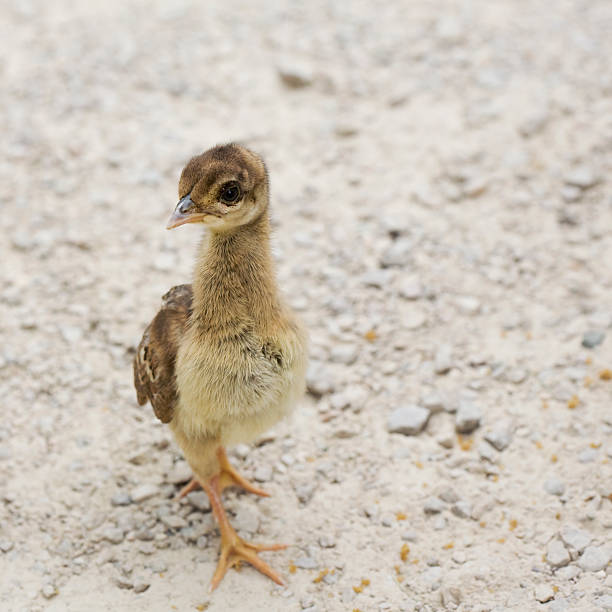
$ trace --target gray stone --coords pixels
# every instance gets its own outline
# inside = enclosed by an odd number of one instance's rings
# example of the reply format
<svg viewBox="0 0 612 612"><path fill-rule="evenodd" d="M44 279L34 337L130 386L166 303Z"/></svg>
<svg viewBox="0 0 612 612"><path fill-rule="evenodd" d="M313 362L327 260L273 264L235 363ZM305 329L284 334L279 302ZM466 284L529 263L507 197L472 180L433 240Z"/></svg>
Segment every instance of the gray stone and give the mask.
<svg viewBox="0 0 612 612"><path fill-rule="evenodd" d="M559 580L563 580L567 581L572 580L576 578L581 574L581 570L576 566L572 564L558 569L556 570L555 575Z"/></svg>
<svg viewBox="0 0 612 612"><path fill-rule="evenodd" d="M478 197L483 194L487 190L488 186L488 181L485 177L481 176L474 176L469 178L464 183L462 189L463 194L468 197L474 198ZM477 314L479 308L479 304L478 307L474 312L467 314Z"/></svg>
<svg viewBox="0 0 612 612"><path fill-rule="evenodd" d="M459 501L459 496L453 488L449 487L445 487L438 493L438 497L445 502L451 504Z"/></svg>
<svg viewBox="0 0 612 612"><path fill-rule="evenodd" d="M198 538L206 534L208 530L208 526L203 523L197 523L193 525L188 525L184 527L180 528L180 535L186 540L192 542L197 542Z"/></svg>
<svg viewBox="0 0 612 612"><path fill-rule="evenodd" d="M582 339L582 346L586 348L593 348L597 346L603 342L605 338L605 332L598 330L590 330L585 332Z"/></svg>
<svg viewBox="0 0 612 612"><path fill-rule="evenodd" d="M389 284L393 275L393 271L382 269L377 269L370 270L362 275L361 280L364 285L381 289L386 288Z"/></svg>
<svg viewBox="0 0 612 612"><path fill-rule="evenodd" d="M334 129L334 134L341 138L349 138L354 136L359 133L359 129L358 125L344 121L340 121L335 124Z"/></svg>
<svg viewBox="0 0 612 612"><path fill-rule="evenodd" d="M439 585L443 577L443 571L441 567L437 566L433 567L429 567L421 573L421 577L422 581L431 587L435 589L435 585Z"/></svg>
<svg viewBox="0 0 612 612"><path fill-rule="evenodd" d="M135 533L135 537L139 540L147 542L150 541L154 540L155 536L153 532L148 529L140 529Z"/></svg>
<svg viewBox="0 0 612 612"><path fill-rule="evenodd" d="M238 511L232 523L235 529L239 531L247 532L254 535L259 529L260 522L258 514L253 508L241 506Z"/></svg>
<svg viewBox="0 0 612 612"><path fill-rule="evenodd" d="M312 360L310 363L307 371L306 380L306 384L308 392L316 396L321 396L333 392L335 388L335 383L329 371L329 366L321 362Z"/></svg>
<svg viewBox="0 0 612 612"><path fill-rule="evenodd" d="M562 597L563 598L557 598L554 602L550 603L547 609L547 612L564 612L569 609L569 603L567 599Z"/></svg>
<svg viewBox="0 0 612 612"><path fill-rule="evenodd" d="M463 501L457 501L451 508L451 512L456 516L460 518L469 518L471 514L472 510L472 506L469 502Z"/></svg>
<svg viewBox="0 0 612 612"><path fill-rule="evenodd" d="M244 460L248 455L250 451L250 447L246 444L239 444L234 447L233 452L239 459Z"/></svg>
<svg viewBox="0 0 612 612"><path fill-rule="evenodd" d="M419 328L423 326L426 322L426 316L423 311L413 308L403 314L402 321L402 325L405 329L410 330L414 330Z"/></svg>
<svg viewBox="0 0 612 612"><path fill-rule="evenodd" d="M513 368L508 371L505 375L506 380L512 383L516 384L520 384L526 379L528 374L527 371L521 368Z"/></svg>
<svg viewBox="0 0 612 612"><path fill-rule="evenodd" d="M583 552L585 548L589 545L592 539L590 533L572 526L566 525L560 530L560 537L570 551L574 551L579 554Z"/></svg>
<svg viewBox="0 0 612 612"><path fill-rule="evenodd" d="M12 541L6 539L2 539L1 541L0 539L0 550L4 553L6 553L13 549L14 545Z"/></svg>
<svg viewBox="0 0 612 612"><path fill-rule="evenodd" d="M256 481L261 482L265 482L271 480L272 476L272 468L267 465L260 465L256 470L253 476Z"/></svg>
<svg viewBox="0 0 612 612"><path fill-rule="evenodd" d="M448 409L448 401L445 397L435 391L426 395L421 398L421 403L424 408L428 410L433 414L441 412Z"/></svg>
<svg viewBox="0 0 612 612"><path fill-rule="evenodd" d="M460 604L462 597L461 592L458 588L454 587L445 587L440 590L440 601L443 606L448 609L453 609Z"/></svg>
<svg viewBox="0 0 612 612"><path fill-rule="evenodd" d="M558 223L562 225L575 226L580 225L580 218L577 213L573 212L568 208L560 208L557 215Z"/></svg>
<svg viewBox="0 0 612 612"><path fill-rule="evenodd" d="M134 581L133 585L133 589L135 593L141 593L147 590L150 586L150 582L147 580L143 578L139 578Z"/></svg>
<svg viewBox="0 0 612 612"><path fill-rule="evenodd" d="M578 166L567 173L564 179L566 183L583 189L587 189L598 183L598 177L591 167L583 166Z"/></svg>
<svg viewBox="0 0 612 612"><path fill-rule="evenodd" d="M130 504L132 500L129 494L125 492L119 492L111 498L111 504L114 506L125 506Z"/></svg>
<svg viewBox="0 0 612 612"><path fill-rule="evenodd" d="M403 238L394 241L383 253L380 260L380 263L383 268L394 267L403 267L410 263L414 244L410 240Z"/></svg>
<svg viewBox="0 0 612 612"><path fill-rule="evenodd" d="M124 534L122 529L117 527L110 527L105 529L102 534L102 538L113 544L118 544L122 542L124 538Z"/></svg>
<svg viewBox="0 0 612 612"><path fill-rule="evenodd" d="M357 413L361 411L370 397L370 393L368 389L360 385L351 385L343 390L339 401L342 405L342 409L350 408L352 411ZM333 400L331 397L330 400L333 406ZM335 393L333 397L339 395Z"/></svg>
<svg viewBox="0 0 612 612"><path fill-rule="evenodd" d="M403 298L409 300L417 300L423 296L423 289L421 284L418 280L410 279L406 279L400 284L399 289L399 295Z"/></svg>
<svg viewBox="0 0 612 612"><path fill-rule="evenodd" d="M177 530L187 526L187 521L182 517L178 515L173 514L169 514L161 517L161 521L167 527L171 529Z"/></svg>
<svg viewBox="0 0 612 612"><path fill-rule="evenodd" d="M310 65L300 60L292 59L285 59L278 65L277 70L279 77L284 85L292 89L298 89L307 87L312 85L314 77L313 71Z"/></svg>
<svg viewBox="0 0 612 612"><path fill-rule="evenodd" d="M295 492L298 499L302 504L308 504L312 498L315 491L315 484L312 482L306 482L304 483L295 484L294 487Z"/></svg>
<svg viewBox="0 0 612 612"><path fill-rule="evenodd" d="M336 392L332 394L329 398L329 403L332 408L336 410L343 410L347 409L350 405L350 401L345 391Z"/></svg>
<svg viewBox="0 0 612 612"><path fill-rule="evenodd" d="M612 610L612 594L605 594L595 599L595 603L600 609L605 610Z"/></svg>
<svg viewBox="0 0 612 612"><path fill-rule="evenodd" d="M465 39L465 29L462 23L453 15L443 15L438 18L434 26L434 34L439 41L445 45L449 46L458 44Z"/></svg>
<svg viewBox="0 0 612 612"><path fill-rule="evenodd" d="M544 484L544 488L546 492L552 495L561 496L565 491L565 484L561 480L556 477L551 477L546 480Z"/></svg>
<svg viewBox="0 0 612 612"><path fill-rule="evenodd" d="M454 16L449 14L441 16L437 19L434 28L434 34L443 44L448 46L455 45L463 41L465 37L465 29L462 23Z"/></svg>
<svg viewBox="0 0 612 612"><path fill-rule="evenodd" d="M40 245L40 241L33 235L31 233L24 230L18 230L12 235L11 239L11 243L14 248L18 250L26 251L30 251Z"/></svg>
<svg viewBox="0 0 612 612"><path fill-rule="evenodd" d="M374 519L378 517L380 511L378 506L373 504L366 506L363 510L365 515L369 518Z"/></svg>
<svg viewBox="0 0 612 612"><path fill-rule="evenodd" d="M455 303L460 311L465 314L473 316L479 313L481 308L480 300L472 296L460 296L455 299Z"/></svg>
<svg viewBox="0 0 612 612"><path fill-rule="evenodd" d="M390 433L400 433L406 435L415 435L422 431L426 424L431 413L426 409L416 405L406 405L398 408L388 417L387 428Z"/></svg>
<svg viewBox="0 0 612 612"><path fill-rule="evenodd" d="M488 443L483 441L478 445L477 449L480 457L492 463L494 463L497 459L497 451Z"/></svg>
<svg viewBox="0 0 612 612"><path fill-rule="evenodd" d="M592 572L597 572L606 568L611 560L611 554L610 550L603 547L592 546L588 546L584 551L578 562L579 567L585 571Z"/></svg>
<svg viewBox="0 0 612 612"><path fill-rule="evenodd" d="M69 344L73 344L79 341L83 336L83 330L79 327L71 325L61 325L59 329L61 334L65 341Z"/></svg>
<svg viewBox="0 0 612 612"><path fill-rule="evenodd" d="M304 569L315 569L319 566L315 559L310 556L306 555L302 555L295 560L294 565L299 568Z"/></svg>
<svg viewBox="0 0 612 612"><path fill-rule="evenodd" d="M451 557L454 562L461 565L465 563L467 559L466 554L462 551L457 551L457 550L453 552L452 557Z"/></svg>
<svg viewBox="0 0 612 612"><path fill-rule="evenodd" d="M580 188L570 185L566 185L561 188L561 196L565 202L571 203L579 200L582 196L583 192Z"/></svg>
<svg viewBox="0 0 612 612"><path fill-rule="evenodd" d="M529 138L537 134L543 130L547 123L549 118L549 111L547 106L542 106L544 107L532 109L530 113L522 120L518 127L519 132L524 138Z"/></svg>
<svg viewBox="0 0 612 612"><path fill-rule="evenodd" d="M453 448L456 439L456 435L454 429L451 424L448 424L443 427L441 432L436 436L436 442L445 449L449 449Z"/></svg>
<svg viewBox="0 0 612 612"><path fill-rule="evenodd" d="M168 473L166 477L166 481L172 484L179 484L184 483L190 480L192 476L192 472L187 462L183 460L179 460L173 465L171 470Z"/></svg>
<svg viewBox="0 0 612 612"><path fill-rule="evenodd" d="M445 509L445 505L442 500L437 497L432 496L428 498L425 502L423 507L424 513L429 515L436 514L441 512Z"/></svg>
<svg viewBox="0 0 612 612"><path fill-rule="evenodd" d="M482 418L482 414L479 406L475 404L472 401L465 399L460 400L460 401L456 416L455 426L457 431L460 433L470 433L479 427Z"/></svg>
<svg viewBox="0 0 612 612"><path fill-rule="evenodd" d="M513 431L513 423L507 420L504 420L494 425L492 429L485 433L484 437L486 441L490 443L493 447L499 451L502 451L508 447L512 439Z"/></svg>
<svg viewBox="0 0 612 612"><path fill-rule="evenodd" d="M441 531L447 528L447 522L444 516L438 516L434 519L433 524L433 526L434 530Z"/></svg>
<svg viewBox="0 0 612 612"><path fill-rule="evenodd" d="M198 537L196 544L197 547L201 549L206 549L208 545L208 540L206 536L202 535L203 536Z"/></svg>
<svg viewBox="0 0 612 612"><path fill-rule="evenodd" d="M132 500L136 503L143 501L152 497L158 494L159 490L157 486L152 484L144 484L136 487L130 492L130 496Z"/></svg>
<svg viewBox="0 0 612 612"><path fill-rule="evenodd" d="M578 461L581 463L590 463L596 460L598 454L597 449L587 448L580 452L578 456Z"/></svg>
<svg viewBox="0 0 612 612"><path fill-rule="evenodd" d="M186 497L189 503L194 507L203 512L208 512L211 510L210 501L207 494L203 491L191 491Z"/></svg>
<svg viewBox="0 0 612 612"><path fill-rule="evenodd" d="M554 590L550 584L540 584L535 587L534 591L534 595L536 600L541 603L545 603L554 599Z"/></svg>
<svg viewBox="0 0 612 612"><path fill-rule="evenodd" d="M347 344L337 344L331 349L330 356L331 361L335 363L341 363L347 365L352 365L357 359L359 353L357 345Z"/></svg>
<svg viewBox="0 0 612 612"><path fill-rule="evenodd" d="M148 464L152 462L151 453L151 449L147 447L148 448L140 448L134 451L128 458L129 462L135 465L143 465Z"/></svg>
<svg viewBox="0 0 612 612"><path fill-rule="evenodd" d="M156 549L151 542L144 542L146 543L142 544L138 547L138 552L140 552L144 555L151 555L155 553ZM151 537L150 539L152 540L154 536L151 533Z"/></svg>
<svg viewBox="0 0 612 612"><path fill-rule="evenodd" d="M114 577L114 582L117 587L128 590L133 588L134 585L131 579L121 574Z"/></svg>
<svg viewBox="0 0 612 612"><path fill-rule="evenodd" d="M151 562L149 566L151 571L158 574L166 572L168 568L167 563L162 559L156 559Z"/></svg>
<svg viewBox="0 0 612 612"><path fill-rule="evenodd" d="M341 426L336 428L333 433L333 437L340 439L347 439L356 437L360 433L361 429L359 426Z"/></svg>
<svg viewBox="0 0 612 612"><path fill-rule="evenodd" d="M438 374L445 374L451 369L453 364L452 359L452 346L445 344L438 347L434 359L434 371Z"/></svg>
<svg viewBox="0 0 612 612"><path fill-rule="evenodd" d="M563 544L560 539L554 539L548 544L546 558L547 562L554 568L558 568L566 565L571 561L569 553Z"/></svg>
<svg viewBox="0 0 612 612"><path fill-rule="evenodd" d="M323 548L332 548L336 546L336 542L330 537L326 535L321 535L318 539L318 541L319 545Z"/></svg>

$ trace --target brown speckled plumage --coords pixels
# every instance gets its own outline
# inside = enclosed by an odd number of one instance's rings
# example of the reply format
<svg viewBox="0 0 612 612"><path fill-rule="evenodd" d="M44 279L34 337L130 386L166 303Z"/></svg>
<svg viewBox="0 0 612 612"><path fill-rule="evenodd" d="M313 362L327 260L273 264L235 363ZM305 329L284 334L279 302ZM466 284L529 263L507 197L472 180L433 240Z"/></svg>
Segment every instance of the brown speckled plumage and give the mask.
<svg viewBox="0 0 612 612"><path fill-rule="evenodd" d="M168 423L172 420L177 399L175 365L179 342L183 335L191 313L193 295L191 284L184 284L172 288L162 298L162 305L159 311L144 333L133 362L134 380L138 403L143 405L150 401L156 416L164 423Z"/></svg>

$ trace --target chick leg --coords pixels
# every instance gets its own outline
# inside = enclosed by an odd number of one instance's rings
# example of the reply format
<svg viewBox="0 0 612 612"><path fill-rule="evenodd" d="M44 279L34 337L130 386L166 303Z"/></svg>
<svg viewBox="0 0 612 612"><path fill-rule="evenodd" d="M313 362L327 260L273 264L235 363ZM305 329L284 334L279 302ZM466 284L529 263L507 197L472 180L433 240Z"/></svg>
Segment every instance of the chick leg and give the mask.
<svg viewBox="0 0 612 612"><path fill-rule="evenodd" d="M228 568L238 565L242 562L247 562L280 585L284 585L282 578L256 554L260 551L266 551L279 550L285 548L285 544L265 545L260 545L245 541L239 537L230 523L223 507L220 495L221 493L220 476L216 475L202 483L203 488L206 492L210 500L212 510L218 523L221 534L221 555L209 589L212 592L222 580Z"/></svg>
<svg viewBox="0 0 612 612"><path fill-rule="evenodd" d="M264 497L268 497L269 493L255 486L238 473L234 467L230 463L224 448L220 446L217 451L217 457L220 467L219 482L221 491L230 486L238 486L251 493ZM200 486L200 482L195 477L190 482L182 488L177 497L179 499L196 489Z"/></svg>

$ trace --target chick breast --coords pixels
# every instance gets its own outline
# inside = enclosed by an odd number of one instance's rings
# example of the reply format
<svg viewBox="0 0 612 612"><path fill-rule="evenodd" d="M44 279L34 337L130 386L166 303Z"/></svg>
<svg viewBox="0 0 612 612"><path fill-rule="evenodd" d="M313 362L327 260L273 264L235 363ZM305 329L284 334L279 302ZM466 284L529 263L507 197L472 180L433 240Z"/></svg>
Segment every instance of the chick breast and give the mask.
<svg viewBox="0 0 612 612"><path fill-rule="evenodd" d="M189 330L179 350L177 364L178 405L172 425L189 438L214 438L224 445L248 442L286 416L297 399L303 393L306 364L306 339L301 327L294 321L285 321L275 335L264 338L253 332L235 336L233 340L220 343L212 338L194 338L199 332L196 325Z"/></svg>

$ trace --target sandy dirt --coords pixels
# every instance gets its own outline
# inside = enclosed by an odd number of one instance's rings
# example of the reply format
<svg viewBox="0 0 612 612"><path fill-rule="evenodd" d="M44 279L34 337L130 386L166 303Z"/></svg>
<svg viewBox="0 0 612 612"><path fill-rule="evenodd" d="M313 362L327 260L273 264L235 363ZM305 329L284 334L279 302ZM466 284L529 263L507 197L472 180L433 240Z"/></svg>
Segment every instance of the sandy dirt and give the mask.
<svg viewBox="0 0 612 612"><path fill-rule="evenodd" d="M612 4L607 0L340 3L336 2L86 2L6 2L0 9L0 196L2 221L0 307L0 609L7 611L404 611L612 611L612 71ZM187 158L217 143L238 140L264 154L270 170L279 282L309 328L311 339L310 391L288 421L251 447L238 447L231 455L240 470L274 495L266 500L233 491L225 495L234 524L253 541L286 541L290 548L264 557L287 578L282 589L248 567L229 573L216 593L206 593L218 556L219 533L201 492L179 502L172 498L190 474L167 428L156 421L150 407L137 407L131 377L132 353L167 288L190 280L199 228L163 229L175 201L178 175Z"/></svg>

